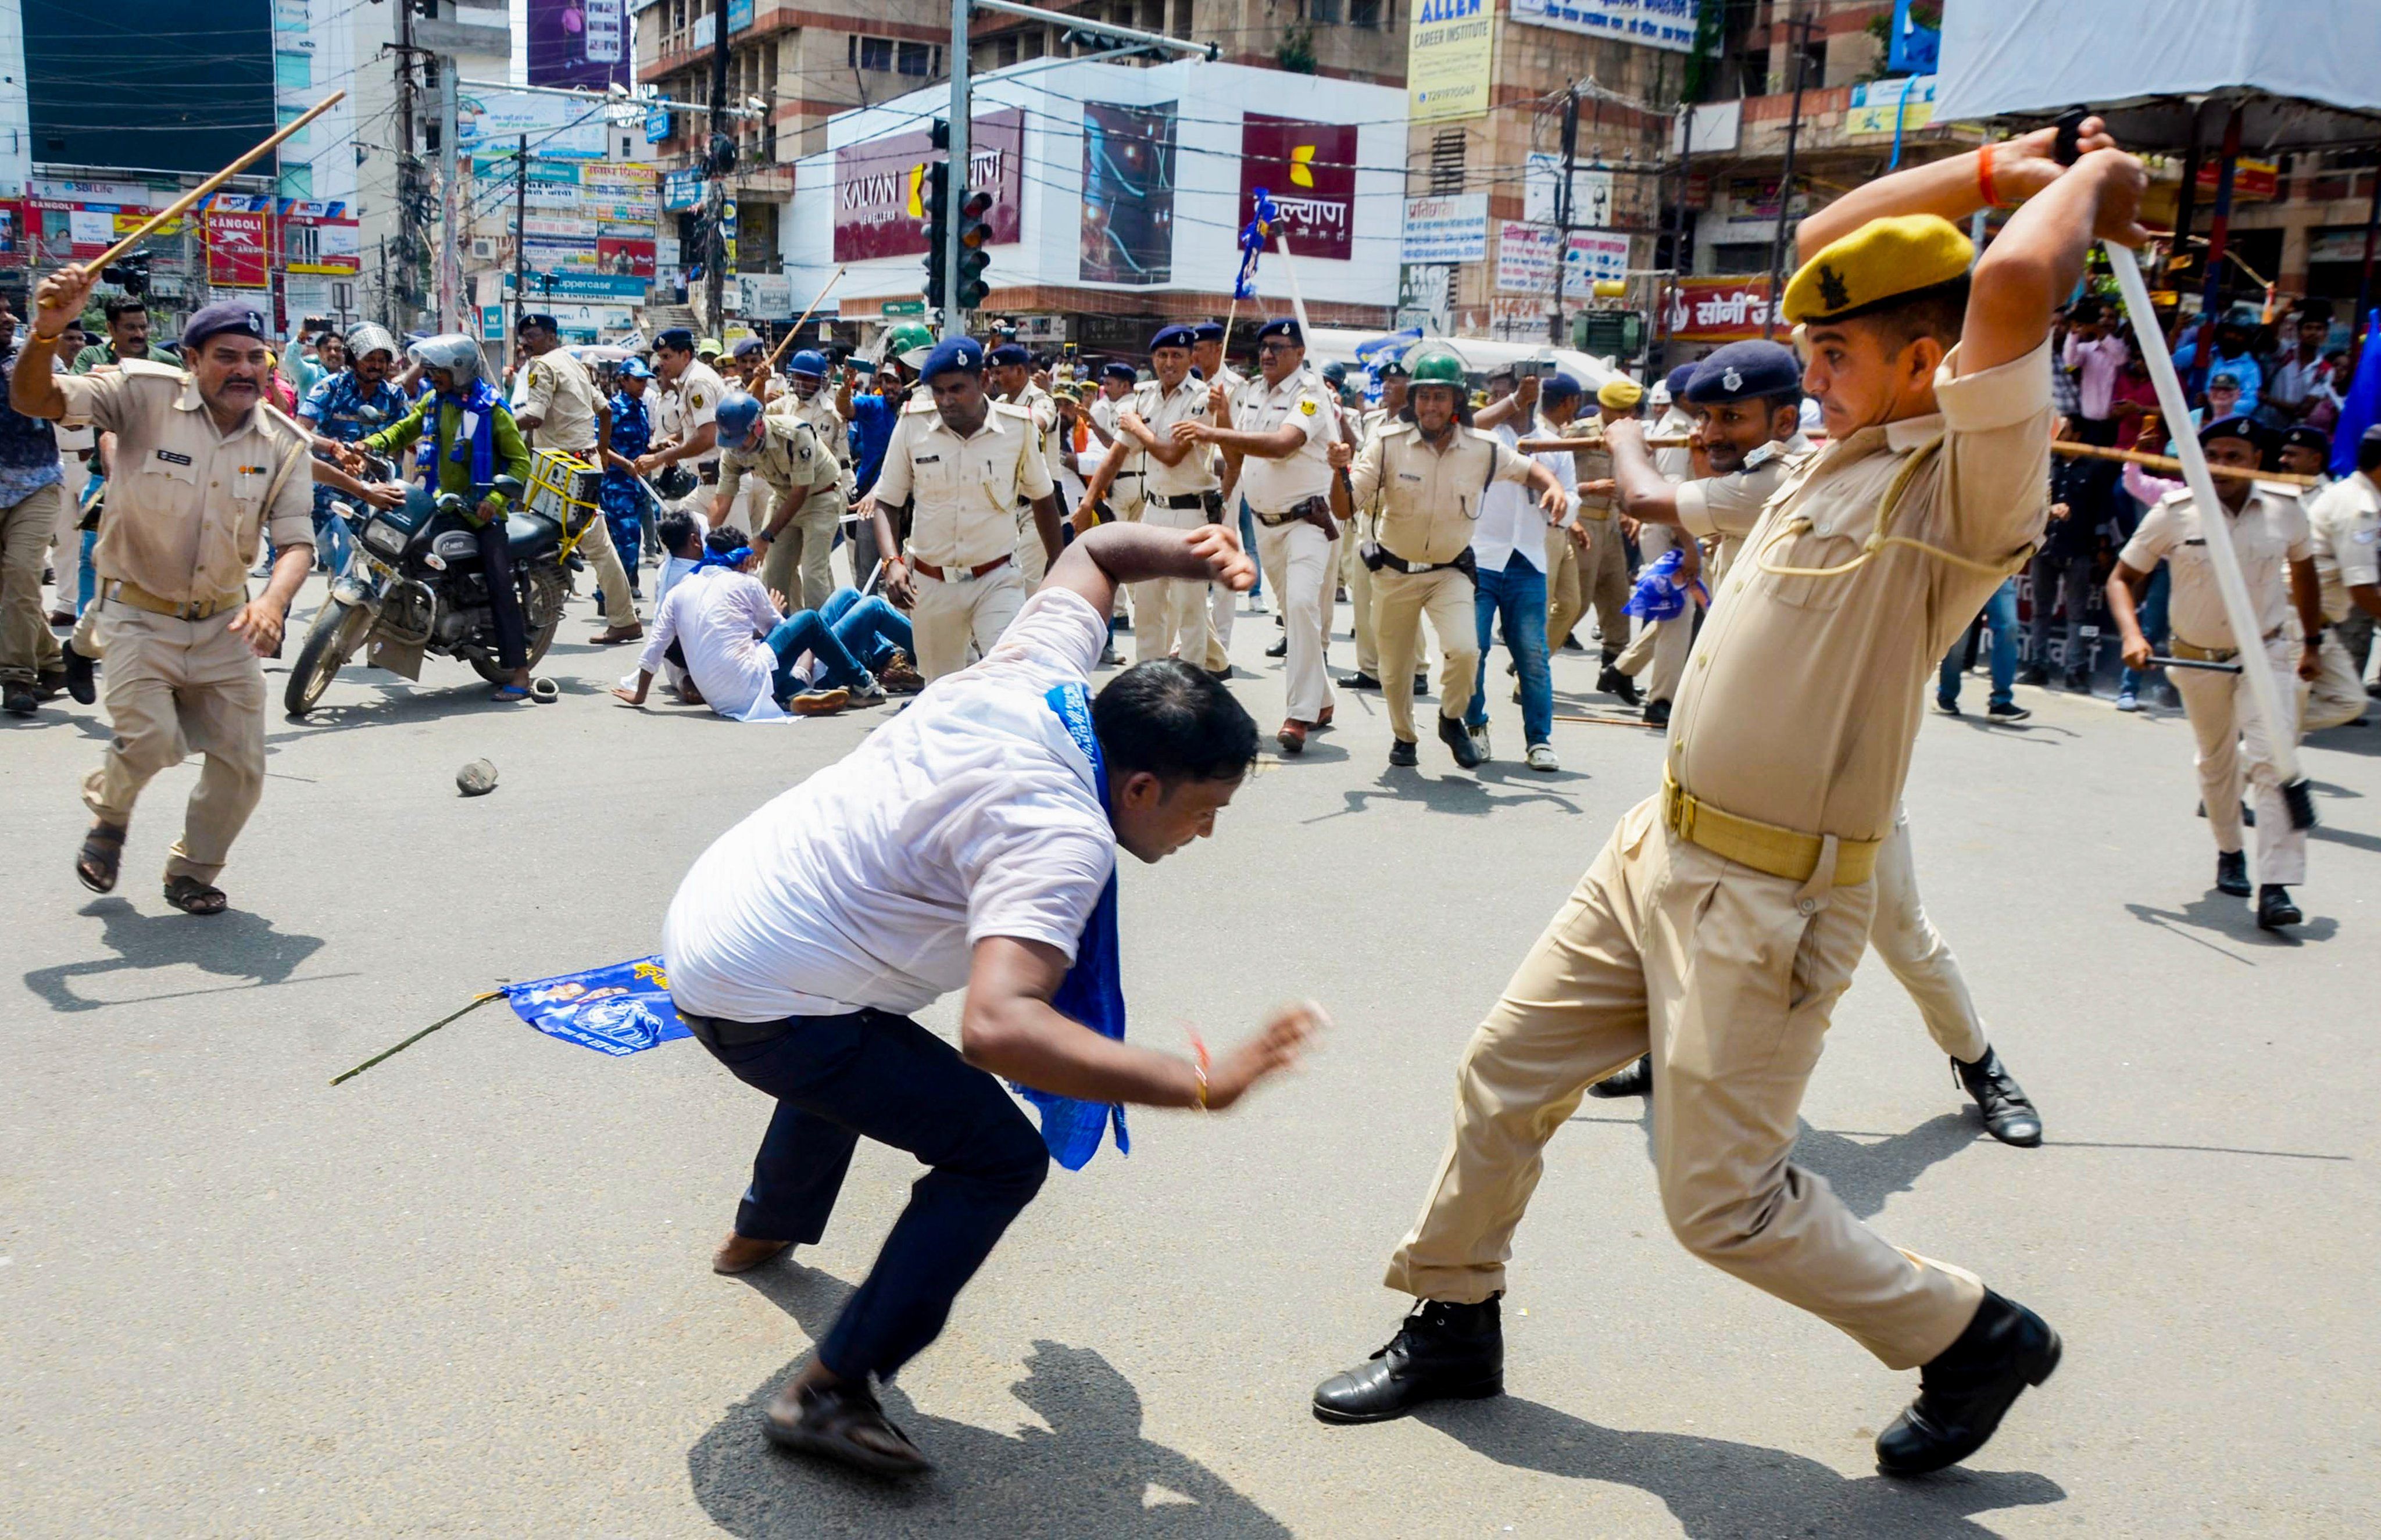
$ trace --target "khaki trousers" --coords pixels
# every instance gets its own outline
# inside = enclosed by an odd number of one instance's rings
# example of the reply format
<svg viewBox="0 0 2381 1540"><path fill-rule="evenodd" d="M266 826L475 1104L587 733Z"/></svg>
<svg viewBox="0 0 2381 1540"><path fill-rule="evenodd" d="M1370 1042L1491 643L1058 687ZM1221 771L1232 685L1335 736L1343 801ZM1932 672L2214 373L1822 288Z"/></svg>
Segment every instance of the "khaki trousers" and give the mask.
<svg viewBox="0 0 2381 1540"><path fill-rule="evenodd" d="M1015 516L1017 538L1015 552L1015 564L1024 579L1028 592L1038 588L1047 573L1049 562L1032 507L1028 504L1018 508Z"/></svg>
<svg viewBox="0 0 2381 1540"><path fill-rule="evenodd" d="M2301 684L2306 697L2301 702L2302 734L2357 721L2363 715L2368 701L2350 653L2330 628L2326 628L2318 649L2323 673L2310 685Z"/></svg>
<svg viewBox="0 0 2381 1540"><path fill-rule="evenodd" d="M1377 679L1381 678L1374 603L1374 573L1362 562L1361 550L1369 521L1360 517L1346 529L1342 538L1341 579L1349 592L1352 613L1351 625L1358 673Z"/></svg>
<svg viewBox="0 0 2381 1540"><path fill-rule="evenodd" d="M2241 807L2244 757L2247 780L2255 790L2258 842L2255 879L2258 883L2298 884L2305 879L2307 834L2291 827L2263 723L2249 696L2245 675L2177 668L2167 674L2180 693L2196 740L2196 762L2207 823L2220 854L2243 850ZM2291 718L2284 729L2295 735L2301 686L2295 672L2300 644L2284 636L2262 643L2264 661L2273 670L2283 711ZM2250 650L2235 661L2256 667L2260 653Z"/></svg>
<svg viewBox="0 0 2381 1540"><path fill-rule="evenodd" d="M607 522L599 510L590 516L588 526L574 548L592 569L604 599L604 615L608 626L621 629L640 624L628 574L611 537Z"/></svg>
<svg viewBox="0 0 2381 1540"><path fill-rule="evenodd" d="M1596 612L1602 655L1610 661L1630 639L1630 619L1624 609L1631 588L1626 546L1618 519L1587 522L1592 545L1581 559L1580 578L1583 605Z"/></svg>
<svg viewBox="0 0 2381 1540"><path fill-rule="evenodd" d="M1406 743L1418 742L1413 718L1413 678L1421 644L1421 622L1426 613L1442 652L1439 688L1439 712L1459 722L1469 706L1481 657L1473 581L1463 573L1449 569L1412 575L1386 567L1374 575L1373 609L1379 649L1380 681L1394 736Z"/></svg>
<svg viewBox="0 0 2381 1540"><path fill-rule="evenodd" d="M0 510L0 683L34 685L40 673L61 667L60 647L47 622L43 601L43 572L66 496L60 485L53 482ZM71 610L71 561L62 560L59 569L67 607Z"/></svg>
<svg viewBox="0 0 2381 1540"><path fill-rule="evenodd" d="M1284 614L1288 645L1285 660L1288 718L1312 724L1333 700L1326 668L1326 587L1331 581L1332 542L1315 524L1300 518L1279 526L1257 525L1257 544L1265 579Z"/></svg>
<svg viewBox="0 0 2381 1540"><path fill-rule="evenodd" d="M1892 1369L1934 1359L1964 1330L1983 1299L1973 1275L1897 1249L1857 1220L1823 1180L1790 1163L1803 1090L1821 1052L1830 1013L1868 943L1873 887L1831 889L1832 843L1813 879L1801 884L1752 871L1671 836L1660 824L1658 795L1629 811L1577 890L1541 936L1468 1046L1459 1071L1453 1135L1419 1220L1389 1263L1388 1287L1426 1299L1475 1304L1504 1289L1512 1237L1542 1171L1544 1146L1577 1108L1587 1086L1649 1050L1654 1054L1654 1160L1671 1231L1692 1254L1846 1331Z"/></svg>
<svg viewBox="0 0 2381 1540"><path fill-rule="evenodd" d="M227 628L238 608L199 622L182 622L112 601L92 607L105 612L99 627L105 652L103 700L115 731L99 767L85 778L82 795L92 814L111 823L128 826L140 792L154 775L181 762L188 751L202 754L206 760L187 807L183 835L172 847L164 873L212 883L223 868L232 843L259 802L265 766L265 681L258 660L243 638Z"/></svg>
<svg viewBox="0 0 2381 1540"><path fill-rule="evenodd" d="M1557 651L1585 612L1586 602L1582 583L1580 552L1568 529L1550 527L1546 535L1548 610L1547 646L1549 656ZM1591 540L1601 541L1610 524L1588 523Z"/></svg>
<svg viewBox="0 0 2381 1540"><path fill-rule="evenodd" d="M1875 872L1876 905L1868 940L1918 1007L1926 1029L1938 1048L1952 1058L1972 1063L1987 1050L1988 1038L1954 954L1925 914L1917 886L1906 811L1898 807L1894 825L1879 852Z"/></svg>
<svg viewBox="0 0 2381 1540"><path fill-rule="evenodd" d="M836 589L830 557L844 506L840 492L812 492L793 520L771 541L760 573L764 588L786 597L788 610L821 608Z"/></svg>
<svg viewBox="0 0 2381 1540"><path fill-rule="evenodd" d="M931 682L967 666L971 643L979 654L987 653L1020 610L1030 591L1014 560L993 573L962 582L939 581L914 572L915 598L910 615L917 652L915 662L923 679Z"/></svg>
<svg viewBox="0 0 2381 1540"><path fill-rule="evenodd" d="M1691 597L1686 609L1674 618L1642 624L1614 661L1616 670L1633 678L1643 678L1648 700L1673 700L1681 681L1693 637L1695 606ZM1681 538L1664 526L1647 525L1641 529L1641 552L1648 565L1679 543Z"/></svg>
<svg viewBox="0 0 2381 1540"><path fill-rule="evenodd" d="M1209 649L1209 584L1203 581L1160 579L1131 584L1136 662L1146 662L1176 655L1194 666L1205 667ZM1203 508L1175 509L1152 503L1142 507L1140 521L1153 527L1195 530L1207 522Z"/></svg>

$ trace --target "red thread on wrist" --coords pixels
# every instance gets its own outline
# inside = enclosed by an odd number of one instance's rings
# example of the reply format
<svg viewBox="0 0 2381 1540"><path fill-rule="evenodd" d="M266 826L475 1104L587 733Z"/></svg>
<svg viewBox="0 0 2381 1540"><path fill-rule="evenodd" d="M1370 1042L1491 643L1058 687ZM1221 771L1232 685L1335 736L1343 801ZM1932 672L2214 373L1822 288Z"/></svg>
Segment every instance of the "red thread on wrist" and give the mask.
<svg viewBox="0 0 2381 1540"><path fill-rule="evenodd" d="M1978 188L1986 207L1998 209L2002 205L1997 196L1992 170L1993 150L1989 145L1978 151L1977 176Z"/></svg>

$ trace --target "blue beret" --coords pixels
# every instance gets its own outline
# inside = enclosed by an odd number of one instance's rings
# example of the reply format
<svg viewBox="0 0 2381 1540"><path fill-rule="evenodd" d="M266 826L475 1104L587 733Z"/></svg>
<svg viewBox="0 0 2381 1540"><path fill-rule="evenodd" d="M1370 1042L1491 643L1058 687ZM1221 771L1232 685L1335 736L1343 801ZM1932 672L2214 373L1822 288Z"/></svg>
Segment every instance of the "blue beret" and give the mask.
<svg viewBox="0 0 2381 1540"><path fill-rule="evenodd" d="M677 352L692 352L695 341L694 334L689 327L671 327L663 330L654 336L654 346L665 347Z"/></svg>
<svg viewBox="0 0 2381 1540"><path fill-rule="evenodd" d="M1683 402L1687 389L1700 365L1699 361L1691 360L1674 367L1664 378L1663 386L1673 402Z"/></svg>
<svg viewBox="0 0 2381 1540"><path fill-rule="evenodd" d="M2319 429L2305 425L2298 425L2290 428L2282 433L2277 447L2286 448L2294 446L2311 449L2327 455L2331 447L2329 435Z"/></svg>
<svg viewBox="0 0 2381 1540"><path fill-rule="evenodd" d="M1542 398L1551 402L1584 396L1585 391L1583 383L1569 374L1558 371L1544 378L1541 382L1540 393Z"/></svg>
<svg viewBox="0 0 2381 1540"><path fill-rule="evenodd" d="M1410 378L1410 371L1401 355L1392 354L1372 366L1371 371L1376 379L1385 380L1391 378Z"/></svg>
<svg viewBox="0 0 2381 1540"><path fill-rule="evenodd" d="M749 335L738 340L730 350L731 356L739 358L763 352L767 346L760 337Z"/></svg>
<svg viewBox="0 0 2381 1540"><path fill-rule="evenodd" d="M1792 349L1773 342L1749 340L1725 345L1701 361L1684 390L1684 400L1698 405L1740 402L1761 397L1799 392L1801 370Z"/></svg>
<svg viewBox="0 0 2381 1540"><path fill-rule="evenodd" d="M651 368L641 358L631 357L620 362L618 371L623 377L629 378L649 379L653 377Z"/></svg>
<svg viewBox="0 0 2381 1540"><path fill-rule="evenodd" d="M919 370L921 378L929 381L943 373L956 371L976 374L982 373L985 361L984 349L979 341L968 337L952 337L937 343Z"/></svg>
<svg viewBox="0 0 2381 1540"><path fill-rule="evenodd" d="M1154 336L1149 346L1152 351L1166 347L1190 347L1199 339L1200 327L1185 324L1173 324L1163 328ZM1216 327L1215 340L1221 340L1221 327Z"/></svg>
<svg viewBox="0 0 2381 1540"><path fill-rule="evenodd" d="M1325 363L1322 370L1323 378L1335 385L1344 383L1349 373L1345 363L1337 360L1333 360Z"/></svg>
<svg viewBox="0 0 2381 1540"><path fill-rule="evenodd" d="M2204 448L2220 439L2238 439L2247 442L2262 453L2267 441L2265 431L2248 416L2235 415L2208 423L2199 430L2198 440Z"/></svg>
<svg viewBox="0 0 2381 1540"><path fill-rule="evenodd" d="M1294 346L1303 346L1302 332L1296 319L1291 317L1276 317L1267 321L1258 329L1257 335L1259 340L1273 336L1286 337Z"/></svg>
<svg viewBox="0 0 2381 1540"><path fill-rule="evenodd" d="M182 334L181 346L186 352L201 346L212 337L227 333L237 333L261 340L267 336L266 323L263 315L250 300L226 300L208 305L191 315Z"/></svg>
<svg viewBox="0 0 2381 1540"><path fill-rule="evenodd" d="M540 312L524 314L520 319L520 325L524 327L533 327L551 332L558 332L558 321L552 314Z"/></svg>
<svg viewBox="0 0 2381 1540"><path fill-rule="evenodd" d="M1190 329L1195 342L1222 342L1226 333L1224 326L1220 323L1210 321L1193 324Z"/></svg>
<svg viewBox="0 0 2381 1540"><path fill-rule="evenodd" d="M1119 361L1111 361L1104 366L1101 371L1103 377L1118 379L1128 382L1137 382L1138 373L1132 365Z"/></svg>
<svg viewBox="0 0 2381 1540"><path fill-rule="evenodd" d="M1032 359L1029 350L1020 344L1007 343L991 350L986 359L991 364L1006 366L1029 364Z"/></svg>

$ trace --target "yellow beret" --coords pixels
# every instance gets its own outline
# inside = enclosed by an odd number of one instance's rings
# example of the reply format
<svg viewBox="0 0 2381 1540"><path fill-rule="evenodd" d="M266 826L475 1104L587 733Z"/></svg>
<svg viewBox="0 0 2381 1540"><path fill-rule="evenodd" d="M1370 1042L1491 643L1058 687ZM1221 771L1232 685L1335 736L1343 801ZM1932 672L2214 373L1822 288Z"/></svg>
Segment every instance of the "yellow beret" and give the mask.
<svg viewBox="0 0 2381 1540"><path fill-rule="evenodd" d="M1603 384L1596 393L1600 406L1616 410L1632 409L1639 405L1643 395L1643 388L1635 382L1623 378L1615 378Z"/></svg>
<svg viewBox="0 0 2381 1540"><path fill-rule="evenodd" d="M1801 267L1786 288L1781 313L1790 322L1830 321L1899 297L1960 278L1967 273L1974 256L1973 245L1955 224L1935 214L1911 214L1874 220L1824 248Z"/></svg>

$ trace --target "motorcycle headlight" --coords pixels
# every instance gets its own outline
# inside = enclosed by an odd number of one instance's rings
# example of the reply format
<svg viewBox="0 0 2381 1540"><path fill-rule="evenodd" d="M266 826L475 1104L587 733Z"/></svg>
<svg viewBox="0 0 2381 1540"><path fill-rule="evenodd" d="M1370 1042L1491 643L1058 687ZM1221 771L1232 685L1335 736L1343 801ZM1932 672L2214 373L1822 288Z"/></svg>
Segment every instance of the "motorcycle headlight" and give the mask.
<svg viewBox="0 0 2381 1540"><path fill-rule="evenodd" d="M408 543L409 532L387 520L376 517L367 522L361 533L361 540L372 552L385 560L393 561L402 555Z"/></svg>
<svg viewBox="0 0 2381 1540"><path fill-rule="evenodd" d="M449 529L437 534L433 542L433 552L443 559L450 561L470 558L477 553L478 546L476 537L469 532Z"/></svg>

